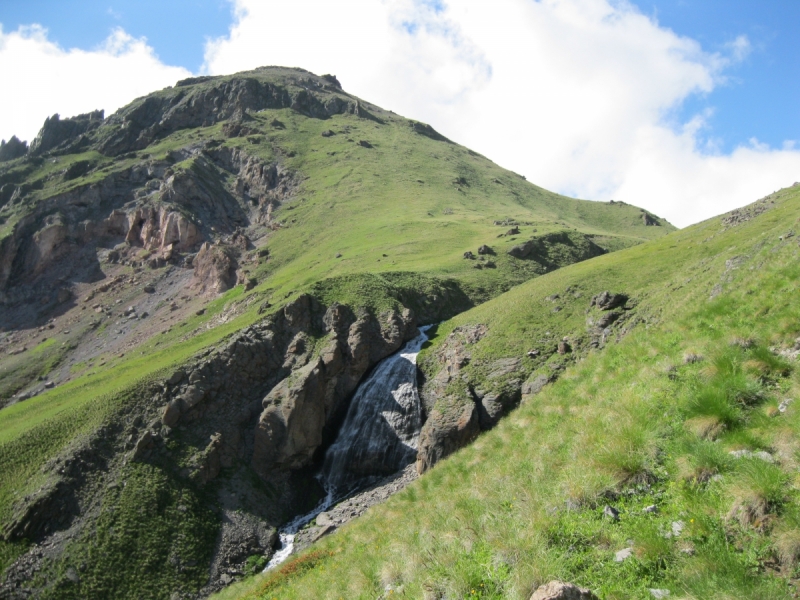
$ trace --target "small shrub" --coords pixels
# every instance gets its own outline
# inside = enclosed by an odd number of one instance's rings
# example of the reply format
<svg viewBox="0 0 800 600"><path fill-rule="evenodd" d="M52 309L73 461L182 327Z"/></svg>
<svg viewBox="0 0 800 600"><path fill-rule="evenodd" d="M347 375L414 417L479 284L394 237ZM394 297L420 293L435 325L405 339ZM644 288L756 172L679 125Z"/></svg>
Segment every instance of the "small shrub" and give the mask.
<svg viewBox="0 0 800 600"><path fill-rule="evenodd" d="M257 574L262 571L266 567L268 560L265 555L252 555L247 558L245 565L245 570L246 574L251 575Z"/></svg>

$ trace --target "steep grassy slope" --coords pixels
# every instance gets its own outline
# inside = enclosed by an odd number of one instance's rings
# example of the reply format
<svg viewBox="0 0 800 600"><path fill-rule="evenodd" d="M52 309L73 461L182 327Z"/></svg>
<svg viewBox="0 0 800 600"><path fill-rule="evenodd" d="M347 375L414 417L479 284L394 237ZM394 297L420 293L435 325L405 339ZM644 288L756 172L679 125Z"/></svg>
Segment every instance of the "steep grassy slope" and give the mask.
<svg viewBox="0 0 800 600"><path fill-rule="evenodd" d="M231 82L286 86L286 90L303 92L321 79L301 70L269 69L171 88L132 103L88 135L80 153L31 156L0 164L0 186L5 190L0 205L0 248L5 244L2 284L10 286L7 331L24 333L0 339L11 351L39 343L34 331L55 314L58 326L73 325L54 347L4 358L0 367L0 401L7 400L40 376L52 375L63 382L91 359L108 362L116 359L114 350L90 356L70 352L89 332L90 321L76 311L78 303L47 305L48 295L61 288L79 301L94 293L92 283L117 276L168 280L161 268L147 269L147 261L160 253L127 241L128 260L120 268L94 256L87 273L72 273L46 264L24 269L52 248L27 248L15 257L10 251L15 233L29 227L31 240L69 217L70 206L90 204L87 218L106 219L117 201L119 211L131 211L131 205L179 212L200 230L199 239L224 247L237 226L245 228L251 240L239 259L238 277L259 283L246 302L281 304L287 296L327 278L357 274L410 272L455 278L474 303L485 300L529 278L588 255L579 245L591 243L610 251L657 237L675 229L655 217L647 227L645 213L633 206L575 200L546 192L467 149L443 139L431 129L352 98L334 87L322 94L368 106L370 119L346 113L318 119L291 108L268 108L248 112L232 134L232 117L211 125L164 130L141 151L105 155L107 140L137 122L143 107L157 100L214 97L227 102L224 86ZM241 178L213 161L227 149L236 149L260 166L286 175L288 188L264 215L246 217L241 206L230 210L239 215L221 222L204 213L196 189L220 196L235 192ZM565 231L565 243L554 243L555 256L516 259L506 253L515 244ZM133 171L164 171L162 189L153 190L159 176L149 174L146 186L113 191L123 200L109 200L102 190ZM169 178L192 183L188 197L177 203L170 195ZM80 241L107 253L118 239ZM36 307L40 301L45 305L39 313L18 318L14 306ZM465 261L463 254L490 245L492 254ZM38 282L40 287L20 300L10 299L14 292ZM161 348L186 335L177 331L158 340ZM189 326L204 327L214 320L210 313L203 319L192 319ZM159 331L149 331L137 341L125 342L128 351ZM120 297L127 304L139 304L143 298L132 293ZM240 201L251 208L264 200L256 195ZM86 200L80 194L100 189L100 198ZM512 226L506 223L520 223L518 234L504 235ZM173 326L187 316L179 311L168 325ZM172 289L175 297L184 290L196 297L196 290ZM57 199L77 195L64 206ZM181 256L172 256L172 264L180 264Z"/></svg>
<svg viewBox="0 0 800 600"><path fill-rule="evenodd" d="M574 200L540 189L430 129L354 98L329 80L298 70L268 68L234 76L191 81L138 100L75 136L0 166L0 341L0 401L14 403L0 411L0 565L3 569L24 555L37 565L19 575L43 597L169 597L175 591L192 594L208 582L208 568L220 530L222 489L241 472L247 472L276 526L284 516L243 459L204 489L182 475L209 440L179 432L163 445L161 462L135 462L131 457L144 427L160 427L160 392L176 367L200 358L246 328L280 314L284 306L307 292L326 306L338 302L370 316L410 307L425 322L449 317L533 277L596 254L641 243L675 230L671 225L629 205ZM203 242L232 258L232 290L201 296L193 263ZM64 511L47 520L47 532L18 539L7 533L13 525L37 513L37 501L55 490L64 497ZM170 215L199 232L191 244L155 243L140 232L164 225L151 215ZM538 249L522 259L508 254L509 249L534 239ZM464 259L483 245L491 246L487 254ZM136 307L140 318L130 319L126 306Z"/></svg>
<svg viewBox="0 0 800 600"><path fill-rule="evenodd" d="M629 295L628 318L611 333L602 352L585 349L577 357L548 352L546 360L522 369L533 376L567 366L557 382L524 399L520 408L472 445L441 463L409 488L280 569L225 591L220 598L528 598L535 587L552 579L568 580L591 588L602 598L651 598L654 590L667 590L676 598L795 598L800 552L800 499L797 488L800 411L795 404L800 384L796 362L800 321L796 300L800 272L798 242L793 231L800 221L800 190L792 187L734 214L711 220L647 244L566 268L529 282L442 325L423 362L429 376L435 375L435 353L452 338L446 334L485 324L488 332L470 348L471 360L461 377L470 389L486 384L487 367L499 358L522 357L531 349L542 349L565 336L574 342L587 334L587 320L596 317L589 299L605 290ZM603 515L606 505L619 511L618 519Z"/></svg>

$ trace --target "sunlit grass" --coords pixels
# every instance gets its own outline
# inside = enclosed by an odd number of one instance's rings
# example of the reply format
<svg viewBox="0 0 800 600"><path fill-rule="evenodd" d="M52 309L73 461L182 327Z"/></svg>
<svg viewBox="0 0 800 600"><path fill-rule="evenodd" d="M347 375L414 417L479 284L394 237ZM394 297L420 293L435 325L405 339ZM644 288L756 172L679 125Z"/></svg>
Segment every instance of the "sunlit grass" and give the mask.
<svg viewBox="0 0 800 600"><path fill-rule="evenodd" d="M522 286L443 325L421 361L425 369L433 368L429 358L457 324L488 323L491 333L472 349L472 360L522 354L548 329L554 338L582 327L583 310L559 322L542 299L575 283L584 293L577 306L602 289L637 293L640 311L654 318L602 352L595 352L469 447L442 462L406 490L316 545L316 551L333 553L324 567L282 582L268 598L387 598L391 589L413 598L492 597L527 599L538 585L555 578L590 587L603 598L651 597L649 589L668 589L675 598L790 598L788 580L800 555L796 461L800 423L800 404L779 412L778 399L797 398L796 368L775 352L794 343L800 318L795 302L783 302L800 273L793 247L754 246L763 230L772 239L797 212L796 202L775 210L775 214L717 238L715 245L698 243L712 226L706 223L649 245L564 269ZM741 270L724 294L710 301L707 292L718 279L733 239L759 270ZM224 598L250 597L258 578L226 591ZM683 282L691 275L695 283L674 296L662 274ZM618 522L602 515L606 503L620 511ZM634 552L623 562L614 562L615 553L629 546ZM660 258L659 247L692 247ZM772 462L753 454L737 457L731 451L766 452ZM704 358L684 363L686 352ZM780 574L771 564L784 565Z"/></svg>

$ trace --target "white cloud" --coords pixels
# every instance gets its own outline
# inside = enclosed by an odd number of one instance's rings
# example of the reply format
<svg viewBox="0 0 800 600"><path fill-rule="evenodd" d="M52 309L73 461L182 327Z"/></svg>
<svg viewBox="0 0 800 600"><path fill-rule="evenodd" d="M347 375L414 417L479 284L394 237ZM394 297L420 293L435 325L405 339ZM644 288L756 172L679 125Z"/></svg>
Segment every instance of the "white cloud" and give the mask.
<svg viewBox="0 0 800 600"><path fill-rule="evenodd" d="M163 65L144 39L135 39L120 29L115 30L100 47L89 51L73 49L65 50L49 40L45 29L34 25L5 34L0 27L0 81L5 82L3 98L0 102L0 137L7 139L12 135L31 141L40 128L45 118L55 113L67 117L97 109L105 109L107 115L139 96L175 83L178 79L191 75L187 69Z"/></svg>
<svg viewBox="0 0 800 600"><path fill-rule="evenodd" d="M624 1L598 0L453 0L445 4L410 0L295 0L291 3L235 0L237 18L229 35L207 45L206 68L210 73L228 73L265 64L298 65L318 73L335 72L348 91L404 115L429 122L445 134L549 189L592 199L619 199L645 207L683 226L752 201L800 178L800 155L788 141L779 151L760 144L748 144L727 154L720 153L714 139L701 142L709 114L696 115L686 123L674 123L675 110L692 94L707 94L726 81L725 69L748 56L751 42L742 35L726 46L725 54L705 52L697 42L662 27Z"/></svg>
<svg viewBox="0 0 800 600"><path fill-rule="evenodd" d="M754 140L725 154L707 124L711 112L694 115L686 123L675 120L682 103L693 94L707 95L726 81L728 67L746 58L752 46L746 36L737 37L720 53L705 52L697 41L676 35L623 0L337 0L232 0L236 18L228 35L207 43L204 71L219 75L271 64L302 67L317 73L335 73L349 92L406 116L428 122L448 136L543 186L566 194L601 200L613 198L645 207L682 226L750 202L800 178L800 152L789 139L777 150ZM93 51L60 48L48 39L46 30L33 25L7 34L0 29L0 80L8 83L0 105L0 137L19 136L30 141L46 117L58 111L63 117L103 107L108 115L134 98L190 75L186 69L164 65L145 41L118 30Z"/></svg>
<svg viewBox="0 0 800 600"><path fill-rule="evenodd" d="M732 41L725 45L733 56L734 60L739 61L743 60L748 57L752 50L752 46L747 35L739 35Z"/></svg>

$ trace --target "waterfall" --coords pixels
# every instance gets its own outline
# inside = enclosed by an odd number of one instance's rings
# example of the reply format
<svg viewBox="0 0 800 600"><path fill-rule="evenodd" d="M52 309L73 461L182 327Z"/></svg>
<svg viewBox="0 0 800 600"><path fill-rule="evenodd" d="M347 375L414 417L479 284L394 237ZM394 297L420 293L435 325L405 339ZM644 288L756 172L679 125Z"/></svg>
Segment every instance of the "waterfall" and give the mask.
<svg viewBox="0 0 800 600"><path fill-rule="evenodd" d="M280 536L281 545L264 570L269 570L287 559L292 552L295 534L319 514L378 477L400 471L416 458L421 422L421 408L416 379L416 358L422 346L428 338L426 333L430 326L420 327L420 334L399 351L380 362L355 392L337 437L326 453L319 477L327 493L326 497L312 512L298 517L281 529Z"/></svg>
<svg viewBox="0 0 800 600"><path fill-rule="evenodd" d="M352 399L344 422L334 443L326 453L321 475L323 484L331 497L339 497L361 486L371 477L390 474L400 470L416 458L421 422L421 410L416 379L416 358L427 337L426 332L430 327L422 327L418 336L409 342L398 352L382 361L359 387Z"/></svg>

